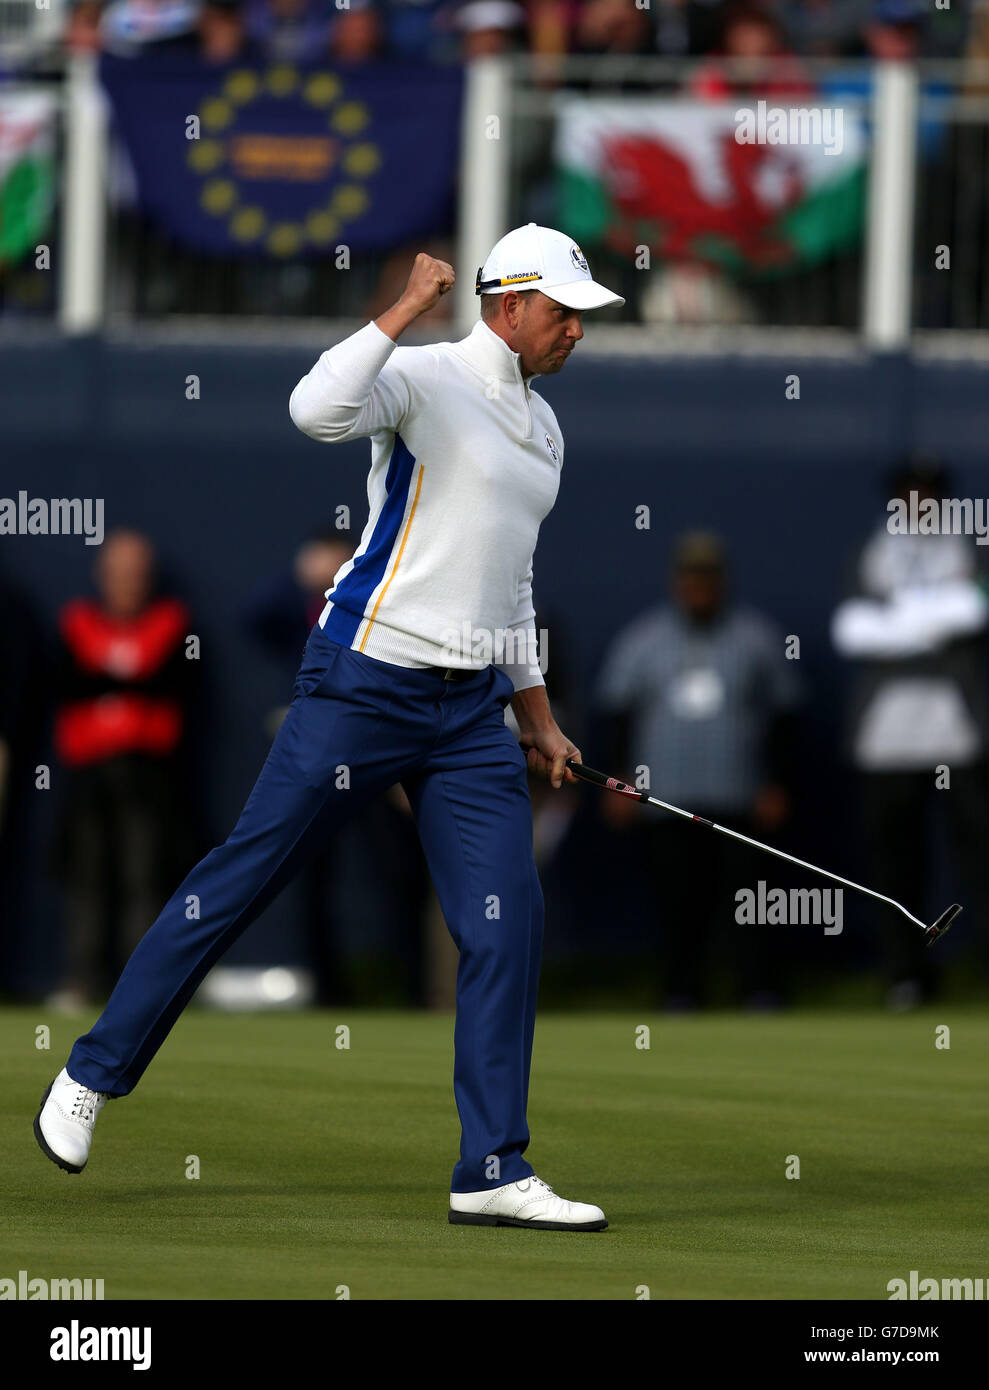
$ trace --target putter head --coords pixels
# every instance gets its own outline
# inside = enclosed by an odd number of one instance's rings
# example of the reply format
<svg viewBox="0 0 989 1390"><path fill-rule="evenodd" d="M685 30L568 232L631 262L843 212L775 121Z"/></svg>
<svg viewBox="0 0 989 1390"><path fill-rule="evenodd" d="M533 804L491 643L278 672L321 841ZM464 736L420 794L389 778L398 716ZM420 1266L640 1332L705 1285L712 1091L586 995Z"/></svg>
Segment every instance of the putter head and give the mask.
<svg viewBox="0 0 989 1390"><path fill-rule="evenodd" d="M962 910L961 904L951 904L925 932L925 938L928 946L932 945L945 934Z"/></svg>

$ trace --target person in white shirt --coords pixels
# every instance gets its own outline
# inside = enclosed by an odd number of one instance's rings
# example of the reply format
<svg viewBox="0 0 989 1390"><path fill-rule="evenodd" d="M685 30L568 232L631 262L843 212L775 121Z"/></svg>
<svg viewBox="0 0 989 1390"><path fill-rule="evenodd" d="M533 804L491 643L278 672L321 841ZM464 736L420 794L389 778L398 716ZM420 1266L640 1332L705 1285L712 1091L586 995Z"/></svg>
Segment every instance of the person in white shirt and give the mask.
<svg viewBox="0 0 989 1390"><path fill-rule="evenodd" d="M923 908L933 869L929 812L944 813L950 828L949 841L971 906L970 921L983 925L989 912L989 864L985 848L989 832L989 677L985 657L985 634L989 626L989 604L979 548L973 536L950 531L899 531L891 513L911 505L938 508L954 491L949 475L936 459L924 455L905 458L890 475L887 515L865 544L856 565L855 591L840 603L832 618L832 639L838 653L856 664L848 718L847 755L857 772L862 793L864 829L872 882L882 891ZM887 1006L901 1012L937 997L939 979L938 957L887 913L879 919L887 980ZM972 941L989 976L989 934L983 928Z"/></svg>
<svg viewBox="0 0 989 1390"><path fill-rule="evenodd" d="M130 1093L206 972L336 826L397 781L408 795L447 923L459 949L454 1085L463 1138L451 1185L449 1219L452 1223L592 1231L608 1225L600 1208L559 1198L523 1157L530 1140L526 1113L542 935L542 897L534 862L526 767L549 778L554 788L574 779L565 762L581 755L552 719L536 649L531 573L539 526L556 499L565 446L555 414L530 383L561 370L582 335L581 313L622 299L594 282L580 247L558 231L530 224L501 238L476 277L482 318L463 342L397 348L402 333L455 283L451 265L419 254L404 293L391 310L323 354L290 395L290 417L305 434L326 443L370 437L369 516L356 553L337 573L297 676L292 704L236 828L185 880L134 952L98 1022L77 1044L43 1101L34 1128L43 1152L65 1170L79 1173L87 1161L96 1117L108 1098ZM504 723L509 701L520 732L517 740Z"/></svg>

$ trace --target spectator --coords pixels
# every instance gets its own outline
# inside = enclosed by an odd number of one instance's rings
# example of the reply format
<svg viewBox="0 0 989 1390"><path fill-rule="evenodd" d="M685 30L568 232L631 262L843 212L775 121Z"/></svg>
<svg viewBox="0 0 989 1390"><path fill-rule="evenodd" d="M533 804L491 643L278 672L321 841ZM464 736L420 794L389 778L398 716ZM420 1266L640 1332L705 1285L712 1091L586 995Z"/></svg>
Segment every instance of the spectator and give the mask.
<svg viewBox="0 0 989 1390"><path fill-rule="evenodd" d="M594 86L594 72L567 72L561 60L568 53L578 57L648 54L655 51L652 20L648 11L637 6L634 0L587 0L586 4L571 0L534 0L528 7L528 46L540 61L534 69L534 80L543 87L554 87L564 82L569 90L588 90ZM636 73L634 69L619 76L611 71L610 76L624 90L654 90L654 74Z"/></svg>
<svg viewBox="0 0 989 1390"><path fill-rule="evenodd" d="M381 11L366 0L352 0L349 8L339 12L334 22L330 39L331 57L337 61L346 64L357 64L374 60L381 55L384 39Z"/></svg>
<svg viewBox="0 0 989 1390"><path fill-rule="evenodd" d="M73 49L104 48L120 56L133 56L149 47L200 55L210 63L225 64L245 56L276 62L310 62L330 54L333 34L340 30L339 50L342 59L366 45L356 39L357 30L368 26L364 18L355 23L349 16L368 6L369 0L351 0L347 11L338 10L331 0L195 0L112 0L105 6L98 0L82 0L73 7L66 33L66 44Z"/></svg>
<svg viewBox="0 0 989 1390"><path fill-rule="evenodd" d="M964 53L966 77L964 88L965 94L984 96L989 90L989 3L981 3L972 15L970 28L967 36Z"/></svg>
<svg viewBox="0 0 989 1390"><path fill-rule="evenodd" d="M248 42L243 11L239 0L207 0L199 11L197 27L200 55L206 62L219 65L233 62L244 54Z"/></svg>
<svg viewBox="0 0 989 1390"><path fill-rule="evenodd" d="M71 4L64 33L64 43L69 50L78 52L95 51L102 47L101 18L103 11L103 0L79 0Z"/></svg>
<svg viewBox="0 0 989 1390"><path fill-rule="evenodd" d="M866 55L880 62L912 62L921 56L925 13L922 0L876 0L871 9L871 19L862 29ZM832 101L839 102L851 98L860 103L869 124L874 87L875 64L829 70L823 75L820 85L821 94ZM919 152L925 164L925 174L929 174L935 161L941 161L946 131L946 123L936 101L922 104L917 128ZM954 85L939 76L924 76L920 83L920 95L925 98L950 98ZM921 217L930 217L943 198L931 187L927 195L927 205L921 208ZM925 243L925 229L918 234L919 245Z"/></svg>
<svg viewBox="0 0 989 1390"><path fill-rule="evenodd" d="M923 0L875 0L871 7L871 17L863 24L862 37L866 54L881 61L911 62L921 58L952 58L962 55L966 42L970 7L964 1L944 7L925 4ZM950 92L953 88L945 84L944 89Z"/></svg>
<svg viewBox="0 0 989 1390"><path fill-rule="evenodd" d="M716 49L721 33L721 12L723 0L659 0L655 7L656 47L664 56L695 56L708 54Z"/></svg>
<svg viewBox="0 0 989 1390"><path fill-rule="evenodd" d="M43 757L42 749L49 711L50 654L45 627L29 599L0 572L0 607L4 617L0 630L0 759L0 990L18 993L22 945L30 934L32 923L32 886L29 870L34 849L35 813L39 796L35 772Z"/></svg>
<svg viewBox="0 0 989 1390"><path fill-rule="evenodd" d="M578 9L573 32L573 48L575 52L589 54L623 54L646 53L654 50L652 25L648 12L635 4L635 0L589 0Z"/></svg>
<svg viewBox="0 0 989 1390"><path fill-rule="evenodd" d="M429 884L428 874L404 792L398 785L376 801L324 846L305 868L302 881L308 958L315 977L317 1004L321 1006L355 1003L354 971L343 958L348 924L355 957L370 989L386 995L385 1003L423 1004L426 996L423 917ZM248 602L246 624L258 643L282 666L289 682L296 671L305 642L324 605L337 574L351 558L355 548L349 532L325 528L316 531L298 548L291 571L263 583ZM285 715L284 708L272 712L268 730L272 738ZM390 950L375 949L386 936Z"/></svg>
<svg viewBox="0 0 989 1390"><path fill-rule="evenodd" d="M139 532L120 530L106 537L96 565L97 597L71 600L60 612L61 670L55 729L55 750L68 775L60 846L66 905L67 959L59 1000L78 1007L99 997L159 911L176 876L192 856L187 813L180 808L190 800L182 761L198 661L185 659L190 615L180 600L155 596L155 555L150 541Z"/></svg>
<svg viewBox="0 0 989 1390"><path fill-rule="evenodd" d="M920 56L922 31L926 10L923 0L877 0L870 19L866 24L863 31L867 53L872 57L881 61L913 62Z"/></svg>
<svg viewBox="0 0 989 1390"><path fill-rule="evenodd" d="M93 25L97 26L99 44L108 51L119 56L135 56L147 47L157 48L163 46L181 51L196 52L202 7L201 0L111 0L102 9L86 4L70 27L70 42L77 47L92 47Z"/></svg>
<svg viewBox="0 0 989 1390"><path fill-rule="evenodd" d="M267 61L274 62L296 63L309 61L328 55L332 27L336 16L342 13L333 6L333 0L248 0L243 10L246 35Z"/></svg>
<svg viewBox="0 0 989 1390"><path fill-rule="evenodd" d="M454 58L457 52L454 19L458 8L456 0L382 0L387 50L390 56L408 61L427 62Z"/></svg>
<svg viewBox="0 0 989 1390"><path fill-rule="evenodd" d="M353 557L354 545L350 532L327 527L315 530L302 544L296 553L291 571L263 583L251 598L247 610L247 624L253 636L273 656L295 672L309 634L325 605L325 594L332 586L337 572Z"/></svg>
<svg viewBox="0 0 989 1390"><path fill-rule="evenodd" d="M989 788L987 784L987 737L989 733L989 689L984 651L989 605L977 574L977 552L972 537L952 534L891 534L886 517L863 549L857 565L856 594L840 604L833 617L832 637L839 654L858 663L850 713L849 754L861 782L871 885L923 916L932 872L931 846L927 831L928 811L937 807L947 814L967 896L968 920L978 927L978 946L987 961L989 894ZM896 914L882 914L880 921L888 983L887 1004L896 1011L909 1008L935 995L937 957L926 950L921 932L905 928ZM891 495L908 505L913 492L918 507L951 494L950 477L935 459L914 458L899 466L891 480ZM950 783L938 788L938 769L948 769Z"/></svg>
<svg viewBox="0 0 989 1390"><path fill-rule="evenodd" d="M613 52L658 52L672 56L705 54L715 49L721 33L722 0L652 0L652 4L635 4L635 0L595 0L590 4L577 0L531 0L528 5L530 45L533 52L549 59L570 52L596 53Z"/></svg>
<svg viewBox="0 0 989 1390"><path fill-rule="evenodd" d="M868 18L872 0L784 0L779 9L781 19L796 51L807 57L859 57L864 51L863 30Z"/></svg>
<svg viewBox="0 0 989 1390"><path fill-rule="evenodd" d="M517 47L524 32L525 13L521 6L506 0L468 0L456 13L455 22L462 35L461 56L465 62L509 52Z"/></svg>
<svg viewBox="0 0 989 1390"><path fill-rule="evenodd" d="M794 55L788 50L782 25L773 15L751 4L742 4L726 10L718 59L702 66L689 82L691 94L710 100L726 100L748 94L764 98L806 98L815 88ZM735 64L745 61L743 71L736 70ZM724 59L731 60L732 66L725 65Z"/></svg>
<svg viewBox="0 0 989 1390"><path fill-rule="evenodd" d="M702 532L685 534L676 546L672 603L647 611L620 632L604 663L597 694L602 712L611 716L616 770L634 783L636 767L645 767L656 796L760 839L780 828L790 811L788 746L799 692L779 635L761 613L728 601L723 546L718 536ZM768 928L735 925L733 892L756 883L760 875L750 856L727 837L699 835L697 827L671 815L642 817L635 803L616 796L603 803L612 822L637 826L652 875L658 925L666 941L666 1004L675 1010L693 1008L705 1001L713 975L719 925L729 926L743 995L751 1007L772 1006L780 997Z"/></svg>
<svg viewBox="0 0 989 1390"><path fill-rule="evenodd" d="M527 6L531 52L545 58L553 58L568 52L570 35L577 10L577 0L530 0Z"/></svg>

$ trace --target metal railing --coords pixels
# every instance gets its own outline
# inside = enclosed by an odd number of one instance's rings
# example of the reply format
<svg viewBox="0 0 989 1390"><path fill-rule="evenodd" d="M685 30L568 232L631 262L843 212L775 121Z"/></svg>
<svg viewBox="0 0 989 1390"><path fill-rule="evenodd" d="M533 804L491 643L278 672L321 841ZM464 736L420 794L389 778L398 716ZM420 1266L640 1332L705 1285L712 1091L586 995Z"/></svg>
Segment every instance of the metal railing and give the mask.
<svg viewBox="0 0 989 1390"><path fill-rule="evenodd" d="M68 6L66 0L0 0L0 66L16 69L40 60L45 61L54 54L55 46L63 31Z"/></svg>
<svg viewBox="0 0 989 1390"><path fill-rule="evenodd" d="M600 338L630 350L735 331L750 340L786 329L845 337L850 347L902 349L915 334L989 335L989 64L840 65L852 86L839 99L828 86L836 65L817 61L800 65L822 88L799 103L838 101L862 116L867 197L861 236L830 254L772 275L742 263L726 266L699 257L654 255L640 266L622 245L584 244L597 274L626 296L624 309L595 316ZM399 255L355 258L346 273L326 261L225 262L198 255L173 242L128 199L112 196L121 164L91 56L69 58L61 85L61 186L57 296L57 320L69 332L210 326L233 335L268 319L285 331L318 320L361 321L399 278ZM528 220L551 222L557 217L555 139L567 104L621 100L631 108L681 101L710 61L618 57L544 61L524 55L478 61L468 67L462 124L458 222L454 238L435 249L453 256L460 272L451 310L459 329L477 316L472 273L505 228ZM758 101L749 66L737 63L722 67L740 106ZM0 277L0 323L11 317L14 276L23 289L32 272L9 267Z"/></svg>
<svg viewBox="0 0 989 1390"><path fill-rule="evenodd" d="M920 129L931 128L938 138L919 142L914 212L913 301L913 328L922 332L989 333L989 70L984 80L971 85L983 87L983 94L955 94L948 98L921 99Z"/></svg>

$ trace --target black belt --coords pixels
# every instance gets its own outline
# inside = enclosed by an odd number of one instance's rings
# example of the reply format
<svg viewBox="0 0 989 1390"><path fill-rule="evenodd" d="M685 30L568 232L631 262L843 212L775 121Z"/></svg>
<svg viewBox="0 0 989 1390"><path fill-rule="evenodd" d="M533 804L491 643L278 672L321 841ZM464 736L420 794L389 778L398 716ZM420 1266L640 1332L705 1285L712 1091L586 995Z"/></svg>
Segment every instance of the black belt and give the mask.
<svg viewBox="0 0 989 1390"><path fill-rule="evenodd" d="M472 678L480 673L481 668L442 668L437 666L427 668L431 674L441 676L444 681L459 683Z"/></svg>

